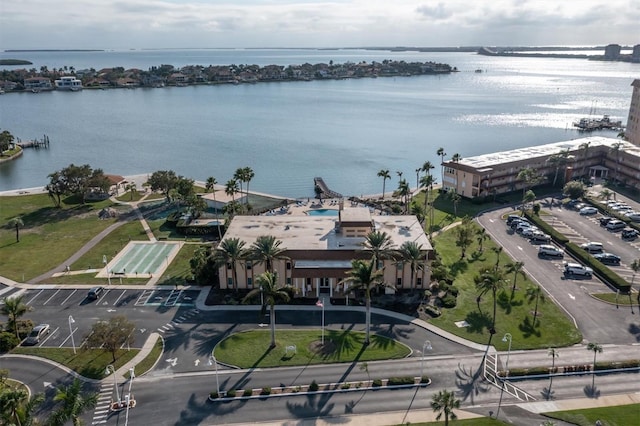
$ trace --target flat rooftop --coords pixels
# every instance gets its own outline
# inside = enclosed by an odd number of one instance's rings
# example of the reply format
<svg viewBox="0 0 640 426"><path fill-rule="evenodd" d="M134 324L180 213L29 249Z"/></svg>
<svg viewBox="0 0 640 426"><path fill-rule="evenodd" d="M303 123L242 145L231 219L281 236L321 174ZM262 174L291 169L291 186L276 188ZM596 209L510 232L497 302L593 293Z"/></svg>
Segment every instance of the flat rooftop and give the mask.
<svg viewBox="0 0 640 426"><path fill-rule="evenodd" d="M356 250L361 249L364 238L358 237L346 237L341 233L335 232L338 221L337 217L330 217L286 214L273 216L235 216L231 222L226 234L229 238L234 237L244 241L247 248L253 244L259 236L268 235L282 241L281 248L289 250ZM399 248L405 241L414 241L425 250L433 249L417 218L411 215L391 216L383 216L371 215L376 230L387 233L391 237L394 248ZM343 212L350 217L361 217L368 214L363 213L361 208L344 208Z"/></svg>
<svg viewBox="0 0 640 426"><path fill-rule="evenodd" d="M611 149L615 143L622 143L622 151L633 154L640 157L640 147L634 145L620 139L608 138L597 136L593 136L567 141L557 142L536 146L522 148L506 151L498 152L460 159L459 164L478 169L490 168L499 164L509 163L529 160L534 158L547 157L567 149L572 152L579 152L582 144L589 142L590 149L603 146ZM450 160L445 163L451 163Z"/></svg>

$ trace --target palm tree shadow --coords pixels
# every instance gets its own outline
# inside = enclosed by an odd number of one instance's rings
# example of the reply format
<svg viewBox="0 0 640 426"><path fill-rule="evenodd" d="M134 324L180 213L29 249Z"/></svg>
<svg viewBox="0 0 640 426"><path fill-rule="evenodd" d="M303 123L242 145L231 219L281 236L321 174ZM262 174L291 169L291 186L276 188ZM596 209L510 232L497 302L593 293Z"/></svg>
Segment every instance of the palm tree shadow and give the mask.
<svg viewBox="0 0 640 426"><path fill-rule="evenodd" d="M335 405L334 403L328 403L332 396L332 394L326 393L321 394L313 393L307 395L305 403L299 403L287 402L286 407L293 417L300 419L320 418L329 416ZM348 419L334 419L335 422L346 423Z"/></svg>
<svg viewBox="0 0 640 426"><path fill-rule="evenodd" d="M541 335L541 332L537 329L536 329L531 321L527 315L524 320L519 326L519 328L522 332L523 333L523 337L528 338L534 335L538 337L542 336ZM537 326L539 327L540 323L538 321Z"/></svg>
<svg viewBox="0 0 640 426"><path fill-rule="evenodd" d="M584 394L588 397L591 398L595 398L595 399L599 398L601 393L597 386L593 385L586 385L583 389Z"/></svg>
<svg viewBox="0 0 640 426"><path fill-rule="evenodd" d="M181 411L179 420L175 422L175 425L198 424L203 424L207 418L213 418L216 416L222 416L236 411L242 408L246 405L247 400L239 400L226 403L219 402L211 403L206 399L202 401L197 400L196 394L191 394L185 408Z"/></svg>
<svg viewBox="0 0 640 426"><path fill-rule="evenodd" d="M488 314L474 311L469 312L465 318L465 321L470 325L466 328L468 332L481 334L485 328L490 328L492 322L491 318Z"/></svg>
<svg viewBox="0 0 640 426"><path fill-rule="evenodd" d="M474 396L490 391L490 385L484 383L483 370L483 366L484 362L482 362L474 372L471 367L467 370L460 364L458 364L458 368L455 374L456 376L455 382L458 389L458 392L465 401L469 400L472 405L474 402Z"/></svg>

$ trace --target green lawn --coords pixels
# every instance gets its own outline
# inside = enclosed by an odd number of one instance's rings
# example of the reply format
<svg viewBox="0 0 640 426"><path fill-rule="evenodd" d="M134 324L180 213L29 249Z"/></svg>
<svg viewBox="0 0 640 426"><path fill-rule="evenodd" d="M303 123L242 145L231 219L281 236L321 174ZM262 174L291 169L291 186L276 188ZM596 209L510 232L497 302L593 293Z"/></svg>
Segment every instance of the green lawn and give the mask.
<svg viewBox="0 0 640 426"><path fill-rule="evenodd" d="M162 285L185 285L187 280L191 279L192 275L190 264L190 260L193 256L194 252L202 245L199 244L185 244L170 264L158 281L157 284Z"/></svg>
<svg viewBox="0 0 640 426"><path fill-rule="evenodd" d="M478 245L476 241L467 250L467 258L460 260L460 248L455 246L455 228L444 232L435 238L435 246L439 255L455 277L454 284L459 290L456 307L451 309L441 309L442 315L429 321L435 325L452 333L478 343L488 344L490 335L488 331L493 312L493 300L490 293L486 294L480 303L481 311L478 311L476 300L478 294L473 279L479 270L495 267L497 256L491 249L497 245L491 240L485 242L483 253L475 254ZM511 300L512 275L507 275L505 288L497 297L498 303L496 319L496 334L490 342L499 350L507 350L508 343L501 341L504 333L512 333L512 349L534 349L567 346L581 341L581 334L558 307L548 299L539 303L536 327L532 326L533 320L534 304L527 301L525 295L526 288L534 283L518 275L516 292ZM499 265L505 265L514 261L501 252ZM458 321L467 321L469 327L458 327L454 324ZM474 222L473 227L479 227Z"/></svg>
<svg viewBox="0 0 640 426"><path fill-rule="evenodd" d="M568 422L580 426L593 426L597 420L601 421L603 426L620 426L637 425L640 417L640 404L631 404L627 405L606 407L601 407L590 409L544 413L548 417Z"/></svg>
<svg viewBox="0 0 640 426"><path fill-rule="evenodd" d="M125 364L134 357L139 351L138 349L124 350L119 350L116 354L116 360L114 363L111 353L100 349L77 349L77 354L74 355L72 348L63 348L17 347L11 353L37 356L49 359L57 362L69 368L86 377L96 379L101 379L105 377L105 372L107 365L113 365L116 370Z"/></svg>
<svg viewBox="0 0 640 426"><path fill-rule="evenodd" d="M634 307L637 306L637 293L627 294L605 293L595 293L591 295L598 299L609 303L616 304L616 303L620 306L625 306L629 307L632 303Z"/></svg>
<svg viewBox="0 0 640 426"><path fill-rule="evenodd" d="M47 284L76 285L86 284L89 285L99 285L106 286L110 284L108 278L95 278L96 273L92 273L90 274L64 275L45 279ZM111 277L111 285L118 285L121 283L124 285L145 285L150 279L123 278L119 277Z"/></svg>
<svg viewBox="0 0 640 426"><path fill-rule="evenodd" d="M16 242L15 229L3 225L0 229L0 259L2 259L2 275L18 281L29 280L59 265L97 234L113 223L115 219L99 220L97 214L103 207L112 206L109 200L93 203L73 204L71 198L68 205L63 202L61 209L55 208L46 194L10 197L0 197L0 224L5 224L13 217L20 216L25 224L20 230L20 242Z"/></svg>
<svg viewBox="0 0 640 426"><path fill-rule="evenodd" d="M233 334L222 341L215 347L215 357L220 362L236 366L240 368L259 368L293 366L313 364L368 361L386 359L397 359L407 357L410 353L410 349L405 345L382 336L371 335L371 343L367 348L363 346L365 334L361 332L325 329L325 343L324 348L319 345L321 338L321 330L276 330L276 347L270 350L270 330L255 330ZM285 355L285 348L294 344L297 348L297 353Z"/></svg>
<svg viewBox="0 0 640 426"><path fill-rule="evenodd" d="M137 191L129 191L117 197L116 199L123 202L134 202L138 201L144 196L144 192L140 192L136 190Z"/></svg>

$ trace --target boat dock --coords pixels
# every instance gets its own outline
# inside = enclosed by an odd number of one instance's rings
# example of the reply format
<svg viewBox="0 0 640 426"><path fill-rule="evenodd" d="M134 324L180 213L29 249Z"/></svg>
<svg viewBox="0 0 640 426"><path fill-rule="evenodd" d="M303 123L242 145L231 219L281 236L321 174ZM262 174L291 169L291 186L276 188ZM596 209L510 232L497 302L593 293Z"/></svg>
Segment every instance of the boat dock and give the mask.
<svg viewBox="0 0 640 426"><path fill-rule="evenodd" d="M23 141L17 140L16 145L24 149L25 148L37 148L35 149L44 148L49 148L50 143L49 139L50 138L46 135L45 134L41 140L33 139L35 140Z"/></svg>
<svg viewBox="0 0 640 426"><path fill-rule="evenodd" d="M321 177L315 177L314 180L314 188L317 187L321 189L322 195L326 198L343 198L342 194L336 192L329 189L329 188Z"/></svg>

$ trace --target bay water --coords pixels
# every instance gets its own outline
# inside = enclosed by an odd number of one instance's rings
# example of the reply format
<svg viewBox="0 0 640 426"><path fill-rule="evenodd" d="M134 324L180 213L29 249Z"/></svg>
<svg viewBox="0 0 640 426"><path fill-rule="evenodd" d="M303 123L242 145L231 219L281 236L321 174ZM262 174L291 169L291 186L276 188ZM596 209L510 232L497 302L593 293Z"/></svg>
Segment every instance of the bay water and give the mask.
<svg viewBox="0 0 640 426"><path fill-rule="evenodd" d="M105 52L2 52L0 58L30 59L37 69L45 64L49 69L72 65L76 69L116 66L145 69L163 64L175 65L272 64L333 63L392 60L445 62L461 71L446 75L205 86L95 90L77 92L11 93L0 96L0 127L23 139L41 138L45 133L51 140L50 149L27 150L21 159L0 164L0 190L35 187L47 184L47 174L71 164L89 164L108 173L131 175L169 169L199 181L211 176L224 185L237 168L249 166L256 172L250 189L290 197L313 197L313 177L321 176L332 189L347 195L380 193L383 181L375 175L380 169L389 169L393 177L386 184L388 191L397 187L400 171L412 186L416 186L416 170L427 160L437 166L435 175L439 177L437 149L443 146L449 157L458 152L462 157L583 137L571 124L579 118L607 114L626 123L634 78L640 78L640 64L570 59L485 57L470 53L434 53L355 50L173 50ZM618 132L603 131L594 133L615 138Z"/></svg>

